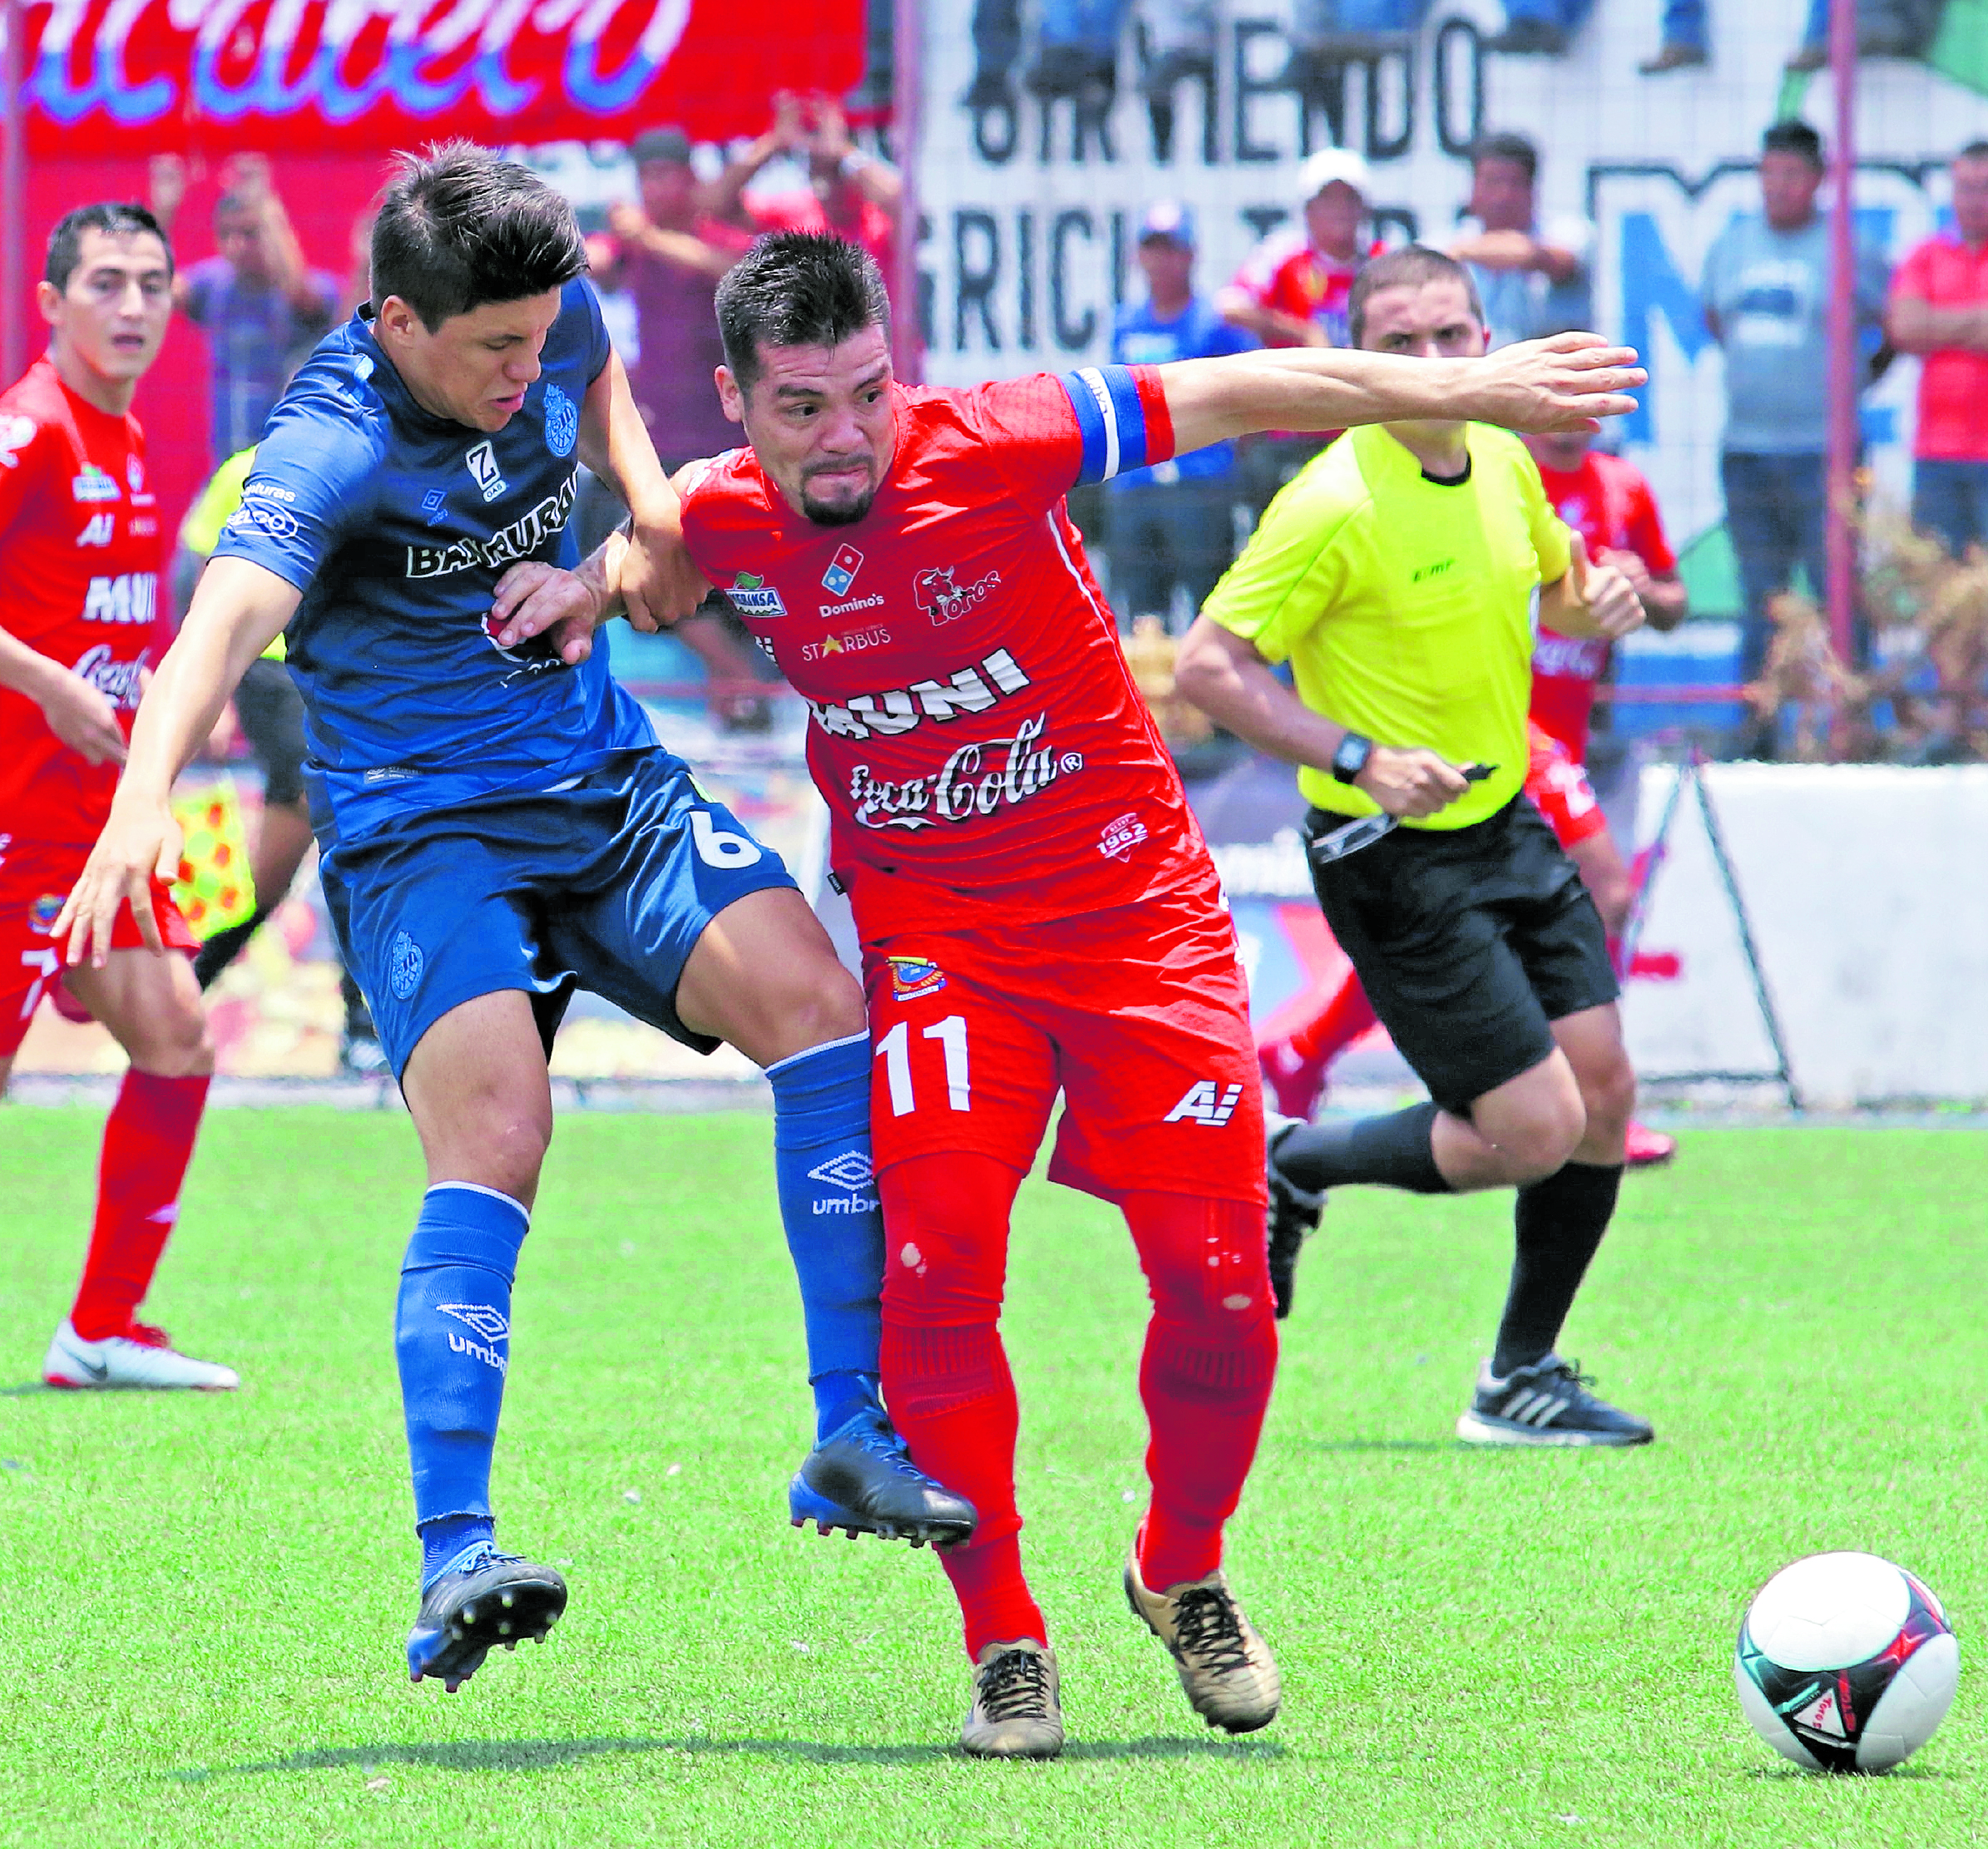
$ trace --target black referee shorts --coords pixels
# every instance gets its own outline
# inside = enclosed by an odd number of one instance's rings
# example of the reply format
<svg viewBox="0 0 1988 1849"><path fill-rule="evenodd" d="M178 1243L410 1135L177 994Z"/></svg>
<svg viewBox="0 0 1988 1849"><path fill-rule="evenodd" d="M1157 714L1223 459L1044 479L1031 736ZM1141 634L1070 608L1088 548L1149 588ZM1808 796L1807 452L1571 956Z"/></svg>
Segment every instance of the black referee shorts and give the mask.
<svg viewBox="0 0 1988 1849"><path fill-rule="evenodd" d="M289 669L284 663L260 657L250 665L235 693L235 704L240 727L265 776L264 802L271 806L295 804L304 794L301 771L305 754L303 701Z"/></svg>
<svg viewBox="0 0 1988 1849"><path fill-rule="evenodd" d="M1371 845L1311 871L1324 915L1395 1043L1442 1108L1463 1116L1475 1100L1544 1060L1555 1048L1550 1022L1618 998L1604 927L1577 868L1533 803L1521 793L1484 822L1452 831L1398 828ZM1347 817L1313 808L1305 822L1308 841L1346 823Z"/></svg>

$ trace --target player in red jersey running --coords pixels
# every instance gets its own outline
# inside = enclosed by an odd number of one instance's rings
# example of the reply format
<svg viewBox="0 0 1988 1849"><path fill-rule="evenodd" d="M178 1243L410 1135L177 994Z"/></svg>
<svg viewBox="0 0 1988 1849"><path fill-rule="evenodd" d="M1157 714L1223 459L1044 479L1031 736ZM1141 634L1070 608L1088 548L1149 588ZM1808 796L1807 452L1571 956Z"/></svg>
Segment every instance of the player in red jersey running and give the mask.
<svg viewBox="0 0 1988 1849"><path fill-rule="evenodd" d="M832 868L852 900L863 954L874 1056L873 1131L887 1231L883 1370L894 1416L922 1467L947 1476L982 1511L972 1544L946 1556L976 1671L964 1744L977 1755L1050 1757L1062 1745L1056 1664L1021 1566L1013 1476L1017 1402L998 1333L1011 1206L1062 1091L1052 1176L1123 1209L1155 1300L1140 1372L1153 1493L1124 1582L1135 1611L1169 1647L1197 1710L1232 1732L1266 1725L1279 1702L1278 1671L1223 1578L1220 1543L1254 1455L1277 1357L1265 1263L1261 1105L1241 973L1212 865L1062 505L1069 487L1264 428L1323 428L1436 412L1558 428L1627 408L1634 356L1580 335L1454 366L1359 353L1285 352L1038 376L962 392L901 387L891 375L888 301L876 264L850 245L802 233L764 238L720 285L720 397L752 445L680 475L685 546L811 704L809 766L833 813Z"/></svg>
<svg viewBox="0 0 1988 1849"><path fill-rule="evenodd" d="M1610 643L1564 636L1541 625L1533 655L1532 754L1526 789L1579 868L1613 942L1619 942L1634 899L1634 880L1597 803L1585 769L1592 710L1610 661ZM1590 560L1621 569L1639 596L1650 628L1669 631L1684 620L1688 601L1649 482L1632 462L1593 448L1590 432L1560 432L1527 438L1550 503L1566 524L1582 533ZM1259 1045L1263 1075L1284 1116L1308 1119L1319 1105L1332 1063L1377 1023L1363 988L1350 967L1297 1026ZM1628 1131L1626 1166L1644 1169L1669 1161L1675 1153L1675 1139L1632 1121Z"/></svg>
<svg viewBox="0 0 1988 1849"><path fill-rule="evenodd" d="M129 409L138 382L158 353L171 312L172 256L156 221L137 206L98 204L72 211L54 228L37 302L52 333L48 351L0 399L0 1086L3 1086L38 1001L62 972L51 930L109 809L153 640L161 546L156 497L146 490L142 433ZM198 988L185 957L153 957L127 915L104 967L67 971L75 997L113 1033L131 1059L104 1132L95 1222L79 1292L43 1362L47 1383L63 1387L235 1387L234 1371L184 1357L136 1315L177 1216L179 1194L200 1124L214 1060ZM196 942L161 885L152 900L161 937L187 952Z"/></svg>

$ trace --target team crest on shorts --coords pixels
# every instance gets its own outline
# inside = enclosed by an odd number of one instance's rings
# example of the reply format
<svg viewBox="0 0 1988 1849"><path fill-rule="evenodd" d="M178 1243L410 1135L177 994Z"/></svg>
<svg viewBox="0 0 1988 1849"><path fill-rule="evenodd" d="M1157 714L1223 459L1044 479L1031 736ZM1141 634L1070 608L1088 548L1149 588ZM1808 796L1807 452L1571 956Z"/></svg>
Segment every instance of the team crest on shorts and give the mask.
<svg viewBox="0 0 1988 1849"><path fill-rule="evenodd" d="M545 438L550 452L562 457L572 453L579 427L579 412L572 399L557 384L547 384L543 400Z"/></svg>
<svg viewBox="0 0 1988 1849"><path fill-rule="evenodd" d="M887 958L891 968L893 999L902 1001L921 999L940 991L947 986L946 973L935 963L922 957L894 956Z"/></svg>
<svg viewBox="0 0 1988 1849"><path fill-rule="evenodd" d="M392 991L397 998L404 1001L412 996L422 979L425 963L424 952L405 930L398 932L389 948L388 972Z"/></svg>
<svg viewBox="0 0 1988 1849"><path fill-rule="evenodd" d="M49 935L63 904L62 894L45 894L39 897L31 907L28 916L28 925L31 931L38 935Z"/></svg>

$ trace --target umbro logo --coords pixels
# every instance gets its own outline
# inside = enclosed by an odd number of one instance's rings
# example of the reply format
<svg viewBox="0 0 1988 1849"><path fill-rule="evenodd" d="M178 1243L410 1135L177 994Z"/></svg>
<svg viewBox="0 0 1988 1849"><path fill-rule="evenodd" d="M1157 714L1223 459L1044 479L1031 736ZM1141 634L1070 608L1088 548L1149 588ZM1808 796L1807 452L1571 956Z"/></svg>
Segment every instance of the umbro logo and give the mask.
<svg viewBox="0 0 1988 1849"><path fill-rule="evenodd" d="M436 1307L443 1314L456 1318L485 1339L480 1343L449 1330L446 1334L452 1352L469 1356L501 1374L507 1372L507 1358L497 1352L497 1343L507 1342L509 1326L507 1318L492 1305L442 1304Z"/></svg>
<svg viewBox="0 0 1988 1849"><path fill-rule="evenodd" d="M507 1338L509 1332L508 1318L489 1305L443 1304L437 1307L443 1313L455 1318L491 1342Z"/></svg>
<svg viewBox="0 0 1988 1849"><path fill-rule="evenodd" d="M873 1184L873 1172L870 1159L862 1150L848 1149L809 1170L809 1178L853 1193L868 1188Z"/></svg>

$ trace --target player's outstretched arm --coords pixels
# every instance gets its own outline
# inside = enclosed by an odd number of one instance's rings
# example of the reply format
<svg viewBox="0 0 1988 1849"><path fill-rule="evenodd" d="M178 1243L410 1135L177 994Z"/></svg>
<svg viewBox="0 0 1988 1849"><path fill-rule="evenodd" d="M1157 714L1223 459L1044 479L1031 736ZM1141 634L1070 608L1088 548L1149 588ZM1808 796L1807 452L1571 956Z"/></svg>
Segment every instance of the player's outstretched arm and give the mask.
<svg viewBox="0 0 1988 1849"><path fill-rule="evenodd" d="M1328 769L1348 729L1309 708L1276 675L1253 644L1204 616L1199 617L1180 644L1174 666L1176 690L1219 724L1259 750L1288 762ZM1413 818L1435 813L1465 793L1471 786L1464 775L1435 753L1422 749L1399 749L1377 744L1354 783L1388 813Z"/></svg>
<svg viewBox="0 0 1988 1849"><path fill-rule="evenodd" d="M210 734L245 670L281 632L300 602L300 593L284 579L243 558L224 557L210 561L202 576L184 625L146 690L136 715L126 766L103 829L51 932L55 942L67 942L67 962L105 967L119 909L129 902L143 940L155 952L163 952L150 897L151 879L170 880L178 867L182 843L170 804L172 784Z"/></svg>
<svg viewBox="0 0 1988 1849"><path fill-rule="evenodd" d="M1432 359L1340 349L1268 351L1171 363L1158 368L1174 429L1175 454L1266 429L1328 430L1377 423L1470 420L1533 433L1595 429L1602 418L1625 414L1635 408L1628 393L1647 380L1633 349L1610 345L1594 333L1570 333L1510 346L1483 358Z"/></svg>

